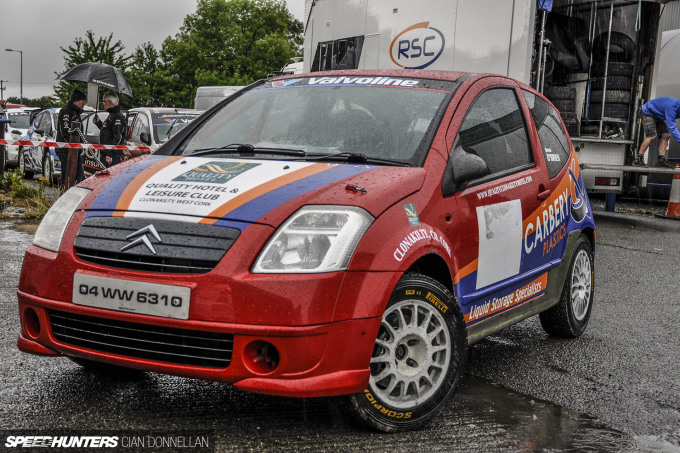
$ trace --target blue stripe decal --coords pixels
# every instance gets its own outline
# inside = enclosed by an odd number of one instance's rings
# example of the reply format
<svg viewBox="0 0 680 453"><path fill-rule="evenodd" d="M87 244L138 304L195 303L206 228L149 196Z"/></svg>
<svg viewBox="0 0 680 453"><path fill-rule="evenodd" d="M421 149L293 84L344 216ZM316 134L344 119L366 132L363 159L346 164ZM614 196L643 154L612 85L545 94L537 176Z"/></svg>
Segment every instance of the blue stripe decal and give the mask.
<svg viewBox="0 0 680 453"><path fill-rule="evenodd" d="M288 184L282 187L269 192L255 199L232 211L214 225L226 226L227 219L237 219L247 222L255 222L274 209L283 204L297 197L319 188L346 178L372 170L380 167L376 166L348 165L343 164L328 170Z"/></svg>
<svg viewBox="0 0 680 453"><path fill-rule="evenodd" d="M132 181L136 177L142 172L151 166L157 163L168 156L152 155L130 167L114 177L100 192L95 199L90 207L89 211L95 210L105 210L113 214L111 208L116 206L125 189ZM85 217L95 215L94 213L88 212ZM101 213L96 215L101 217Z"/></svg>

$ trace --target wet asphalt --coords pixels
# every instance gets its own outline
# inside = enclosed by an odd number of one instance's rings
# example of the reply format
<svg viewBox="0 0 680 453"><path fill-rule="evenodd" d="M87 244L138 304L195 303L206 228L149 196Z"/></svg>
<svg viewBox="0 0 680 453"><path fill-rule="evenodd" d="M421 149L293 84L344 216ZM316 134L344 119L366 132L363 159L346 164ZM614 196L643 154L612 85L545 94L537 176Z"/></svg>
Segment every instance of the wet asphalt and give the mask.
<svg viewBox="0 0 680 453"><path fill-rule="evenodd" d="M651 213L665 210L662 205L634 202L618 202L616 214L597 210L596 285L594 309L587 332L577 340L549 339L535 316L470 347L468 372L459 391L435 420L420 431L390 435L371 432L352 425L338 412L330 399L290 399L243 393L227 385L148 373L133 373L123 378L89 373L67 359L38 357L22 353L15 347L19 330L16 290L24 251L31 242L34 227L19 220L0 220L0 383L0 451L26 451L30 449L5 447L5 439L12 435L118 435L129 448L119 445L116 451L334 452L530 452L633 451L680 452L680 341L677 328L680 314L680 221L655 218ZM142 449L138 440L151 436L184 436L207 440L209 448L160 448L148 442ZM594 207L602 210L603 200L594 200Z"/></svg>

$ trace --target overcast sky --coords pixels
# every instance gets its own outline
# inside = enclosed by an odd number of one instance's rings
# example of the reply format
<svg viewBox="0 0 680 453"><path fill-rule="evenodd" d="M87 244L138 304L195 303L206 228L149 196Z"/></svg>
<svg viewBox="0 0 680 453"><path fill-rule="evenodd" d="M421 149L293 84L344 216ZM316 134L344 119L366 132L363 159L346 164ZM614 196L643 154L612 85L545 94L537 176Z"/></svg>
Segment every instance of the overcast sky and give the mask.
<svg viewBox="0 0 680 453"><path fill-rule="evenodd" d="M196 0L0 0L0 79L4 88L3 98L20 95L20 66L21 54L17 52L6 52L6 48L23 51L23 98L35 98L53 94L56 74L64 71L64 54L60 48L67 48L78 37L84 38L88 29L93 30L96 38L106 37L113 32L113 41L121 40L125 47L124 54L131 54L141 43L150 42L159 50L164 39L177 33L186 16L195 12ZM303 19L305 0L286 0L290 12L299 20Z"/></svg>

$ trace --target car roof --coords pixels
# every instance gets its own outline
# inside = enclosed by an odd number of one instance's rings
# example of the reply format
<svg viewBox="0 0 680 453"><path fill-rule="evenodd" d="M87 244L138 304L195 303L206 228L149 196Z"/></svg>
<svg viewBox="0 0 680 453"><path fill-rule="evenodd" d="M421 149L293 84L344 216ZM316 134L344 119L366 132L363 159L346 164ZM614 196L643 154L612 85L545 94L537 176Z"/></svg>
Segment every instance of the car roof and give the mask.
<svg viewBox="0 0 680 453"><path fill-rule="evenodd" d="M324 71L300 74L289 74L276 77L274 79L282 79L306 77L321 77L347 75L356 76L361 75L370 76L401 77L431 79L453 81L459 80L462 77L468 75L478 75L473 73L454 71L403 69L370 69L368 70L355 69L351 70L344 70Z"/></svg>
<svg viewBox="0 0 680 453"><path fill-rule="evenodd" d="M188 108L159 107L138 107L127 110L131 113L136 112L148 112L158 114L185 113L195 113L199 114L203 112L200 110Z"/></svg>

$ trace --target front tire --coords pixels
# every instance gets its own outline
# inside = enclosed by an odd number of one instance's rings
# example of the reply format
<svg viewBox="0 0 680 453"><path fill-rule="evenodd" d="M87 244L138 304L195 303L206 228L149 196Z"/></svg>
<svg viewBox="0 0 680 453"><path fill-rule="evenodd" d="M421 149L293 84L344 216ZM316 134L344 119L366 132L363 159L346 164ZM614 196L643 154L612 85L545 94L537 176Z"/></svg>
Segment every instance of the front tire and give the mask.
<svg viewBox="0 0 680 453"><path fill-rule="evenodd" d="M368 387L364 392L347 396L344 401L347 410L351 416L365 426L385 432L395 432L420 428L441 411L449 396L455 391L463 375L467 356L467 336L462 314L455 298L445 287L432 278L420 274L410 273L404 275L395 287L383 316L370 364L371 374Z"/></svg>
<svg viewBox="0 0 680 453"><path fill-rule="evenodd" d="M49 184L55 184L54 171L54 165L48 150L43 156L42 163L42 168L43 176L47 179Z"/></svg>
<svg viewBox="0 0 680 453"><path fill-rule="evenodd" d="M554 337L571 338L577 338L584 332L589 321L592 309L594 290L594 257L590 243L585 236L581 235L577 241L559 303L551 308L539 314L541 324L545 332Z"/></svg>
<svg viewBox="0 0 680 453"><path fill-rule="evenodd" d="M24 179L32 179L34 175L34 172L26 169L27 168L25 158L25 154L23 150L19 150L18 160L18 164L20 172L24 175Z"/></svg>

